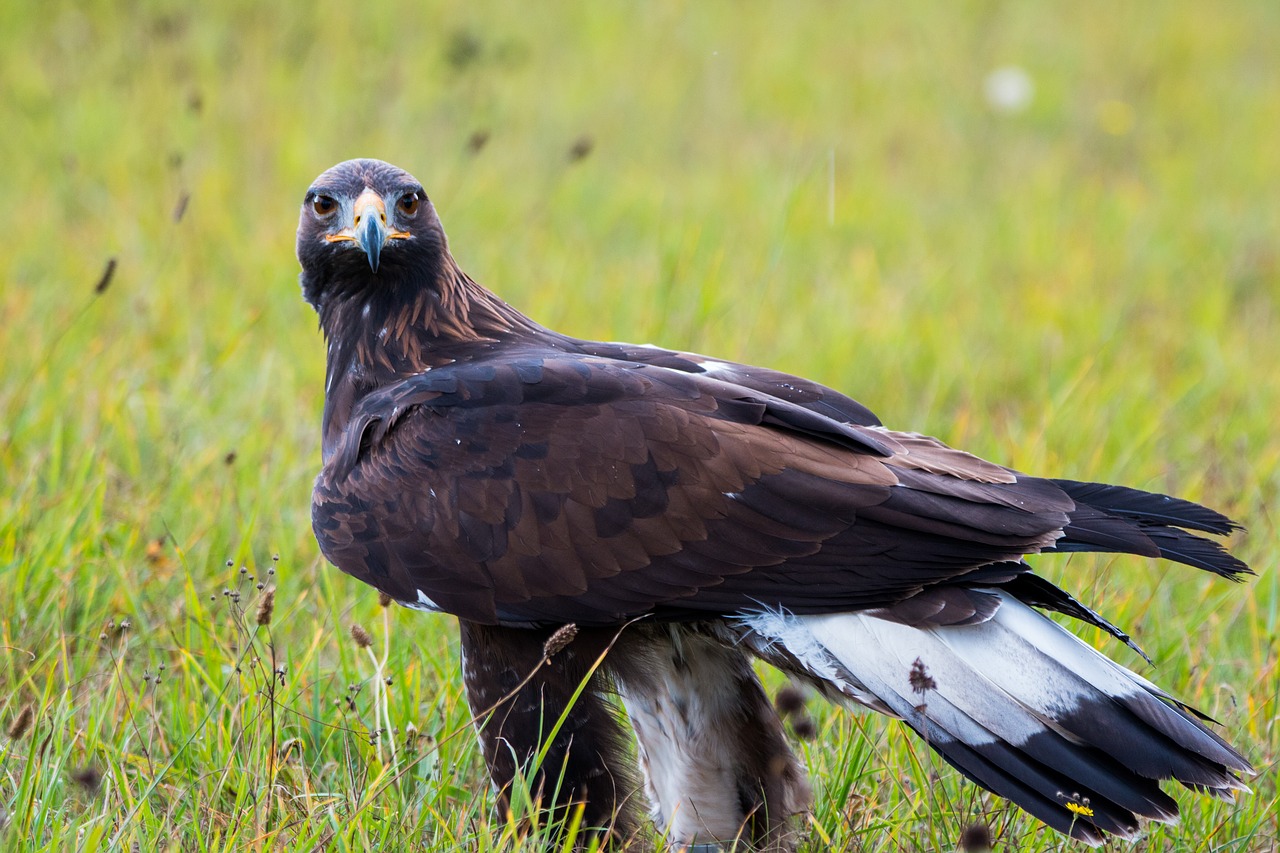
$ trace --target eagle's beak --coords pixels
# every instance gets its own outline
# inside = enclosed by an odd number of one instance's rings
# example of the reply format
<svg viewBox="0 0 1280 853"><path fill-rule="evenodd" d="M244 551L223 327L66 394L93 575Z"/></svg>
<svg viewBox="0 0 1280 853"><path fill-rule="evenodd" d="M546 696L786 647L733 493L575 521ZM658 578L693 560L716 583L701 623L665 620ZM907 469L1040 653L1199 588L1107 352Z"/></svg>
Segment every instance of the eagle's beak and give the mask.
<svg viewBox="0 0 1280 853"><path fill-rule="evenodd" d="M356 200L353 224L353 236L367 256L372 271L377 272L379 264L380 253L388 238L389 232L387 225L385 204L379 196L371 190L367 190Z"/></svg>

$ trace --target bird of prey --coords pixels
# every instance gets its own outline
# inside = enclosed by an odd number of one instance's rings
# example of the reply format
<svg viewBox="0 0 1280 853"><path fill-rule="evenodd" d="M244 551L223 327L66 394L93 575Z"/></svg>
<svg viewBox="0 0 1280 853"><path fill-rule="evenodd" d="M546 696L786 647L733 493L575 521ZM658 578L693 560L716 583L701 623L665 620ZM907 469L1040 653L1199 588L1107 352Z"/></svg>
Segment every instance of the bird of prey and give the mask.
<svg viewBox="0 0 1280 853"><path fill-rule="evenodd" d="M580 340L544 328L468 277L455 262L433 205L414 176L382 161L352 159L325 171L306 192L296 240L303 296L316 309L327 343L322 470L313 488L312 523L322 551L336 566L410 608L454 614L460 622L464 680L488 769L500 792L523 777L552 814L573 814L621 844L638 832L642 786L656 828L678 845L737 842L757 848L789 849L812 793L750 661L758 657L835 701L862 705L899 719L966 777L1075 839L1100 845L1108 834L1132 838L1145 820L1172 821L1179 811L1161 780L1230 799L1251 767L1196 711L1103 655L1043 614L1056 610L1129 641L1121 630L1031 569L1025 555L1080 551L1117 552L1164 558L1236 580L1250 569L1205 534L1227 535L1237 527L1222 514L1184 500L1118 486L1028 476L915 433L887 429L864 405L820 384L769 369L650 346ZM636 778L618 700L633 727L642 780Z"/></svg>

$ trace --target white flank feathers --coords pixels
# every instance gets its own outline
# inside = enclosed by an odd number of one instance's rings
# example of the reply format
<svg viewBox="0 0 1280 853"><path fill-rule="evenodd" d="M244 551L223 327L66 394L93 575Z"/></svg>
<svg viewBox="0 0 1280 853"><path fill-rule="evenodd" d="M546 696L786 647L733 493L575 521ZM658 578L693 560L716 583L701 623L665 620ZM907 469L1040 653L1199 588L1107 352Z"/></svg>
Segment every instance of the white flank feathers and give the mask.
<svg viewBox="0 0 1280 853"><path fill-rule="evenodd" d="M629 689L624 681L617 688L634 728L654 824L669 838L683 844L735 838L745 819L737 796L736 727L725 723L738 709L736 687L716 657L691 656L683 667L668 659L647 675L651 681L641 689Z"/></svg>
<svg viewBox="0 0 1280 853"><path fill-rule="evenodd" d="M417 590L418 597L416 601L398 601L402 606L416 610L428 612L442 612L441 608L421 590Z"/></svg>

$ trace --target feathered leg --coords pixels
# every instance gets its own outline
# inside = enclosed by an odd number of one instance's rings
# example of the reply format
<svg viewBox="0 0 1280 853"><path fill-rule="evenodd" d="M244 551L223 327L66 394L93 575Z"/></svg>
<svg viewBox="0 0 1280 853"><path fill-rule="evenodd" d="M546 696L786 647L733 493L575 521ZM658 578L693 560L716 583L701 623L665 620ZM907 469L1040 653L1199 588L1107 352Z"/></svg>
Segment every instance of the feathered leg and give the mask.
<svg viewBox="0 0 1280 853"><path fill-rule="evenodd" d="M541 667L545 642L554 631L501 628L460 621L464 680L472 712L480 717L476 725L485 759L504 806L509 803L511 786L518 774L525 773L531 793L560 821L580 807L584 809L581 825L609 833L612 838L623 842L635 836L637 825L633 801L638 788L629 769L625 732L617 712L603 696L607 686L603 672L591 673L591 667L613 637L612 633L585 631ZM552 741L541 763L536 758L549 737ZM585 680L586 686L575 702L574 695Z"/></svg>
<svg viewBox="0 0 1280 853"><path fill-rule="evenodd" d="M676 844L741 841L756 850L793 850L799 834L790 817L807 809L812 796L803 768L787 744L780 720L751 667L745 652L710 633L716 629L694 625L637 625L624 637L613 674L635 730L652 813L657 828Z"/></svg>

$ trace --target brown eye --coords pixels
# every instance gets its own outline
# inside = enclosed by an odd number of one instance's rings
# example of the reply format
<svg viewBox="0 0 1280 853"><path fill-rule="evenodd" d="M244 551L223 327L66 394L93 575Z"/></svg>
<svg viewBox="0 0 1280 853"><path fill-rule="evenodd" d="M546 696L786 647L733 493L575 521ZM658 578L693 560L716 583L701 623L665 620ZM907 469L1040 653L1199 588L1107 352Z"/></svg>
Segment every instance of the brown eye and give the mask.
<svg viewBox="0 0 1280 853"><path fill-rule="evenodd" d="M403 214L410 217L414 216L418 212L420 197L418 192L411 192L402 196L397 203L398 210Z"/></svg>
<svg viewBox="0 0 1280 853"><path fill-rule="evenodd" d="M332 198L324 195L316 194L311 197L311 207L316 215L322 217L326 217L332 214L337 208L337 202Z"/></svg>

